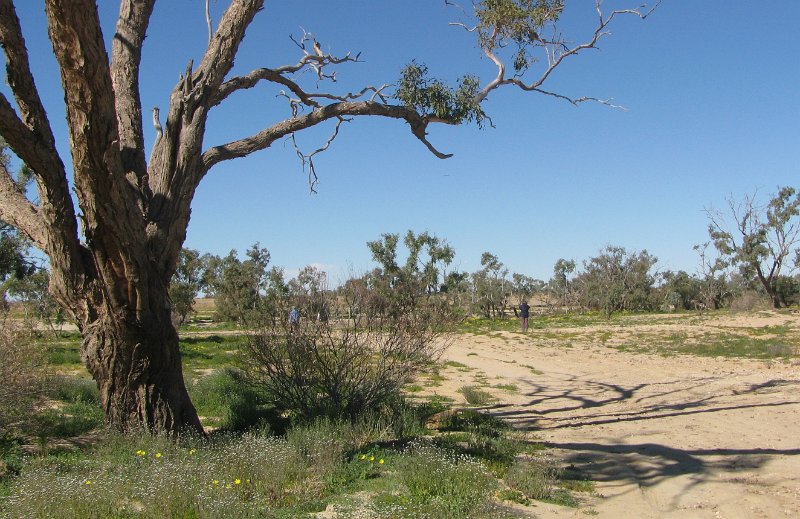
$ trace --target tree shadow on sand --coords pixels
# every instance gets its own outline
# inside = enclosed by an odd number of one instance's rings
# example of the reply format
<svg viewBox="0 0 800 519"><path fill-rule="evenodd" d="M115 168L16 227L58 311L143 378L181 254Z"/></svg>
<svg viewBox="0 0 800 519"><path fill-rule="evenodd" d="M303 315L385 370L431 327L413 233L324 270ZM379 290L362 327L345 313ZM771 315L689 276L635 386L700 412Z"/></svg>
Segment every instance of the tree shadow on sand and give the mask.
<svg viewBox="0 0 800 519"><path fill-rule="evenodd" d="M776 379L761 383L728 388L711 396L695 396L691 392L725 379L721 377L702 377L690 381L682 380L627 386L585 380L563 373L552 384L534 383L526 395L533 398L523 405L498 405L486 407L486 411L513 424L520 430L539 431L554 431L627 422L642 423L680 416L722 413L735 410L800 406L800 380ZM627 443L624 438L610 438L602 442L544 442L547 446L561 450L559 457L564 463L578 466L595 481L615 485L635 484L635 488L651 487L668 478L690 476L684 490L710 480L717 480L722 473L760 469L777 456L800 456L800 440L797 448L782 449L762 448L686 448L656 443ZM752 401L753 394L767 395L762 401ZM748 401L738 401L749 395ZM675 443L681 442L678 434Z"/></svg>

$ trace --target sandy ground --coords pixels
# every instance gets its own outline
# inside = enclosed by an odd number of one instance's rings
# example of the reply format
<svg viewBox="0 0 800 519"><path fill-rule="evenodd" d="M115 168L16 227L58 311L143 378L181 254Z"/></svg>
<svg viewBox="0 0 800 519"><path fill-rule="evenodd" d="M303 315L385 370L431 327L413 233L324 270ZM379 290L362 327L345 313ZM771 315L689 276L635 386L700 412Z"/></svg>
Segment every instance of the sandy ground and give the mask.
<svg viewBox="0 0 800 519"><path fill-rule="evenodd" d="M448 379L442 386L428 389L464 402L457 389L484 377L489 386L514 384L518 391L487 388L499 401L486 410L533 434L553 448L551 452L564 466L573 465L596 482L596 493L580 495L581 507L574 509L539 503L532 510L538 517L679 518L767 518L800 517L800 361L770 361L661 355L621 352L594 339L600 330L581 329L585 339L571 337L568 348L545 332L505 333L460 336L443 357L470 367L452 366L442 373ZM774 315L703 322L698 327L732 328L783 325L800 332L800 315ZM647 323L648 333L658 333L660 324ZM683 331L704 332L682 324ZM797 349L796 333L788 341ZM676 328L664 322L665 333Z"/></svg>

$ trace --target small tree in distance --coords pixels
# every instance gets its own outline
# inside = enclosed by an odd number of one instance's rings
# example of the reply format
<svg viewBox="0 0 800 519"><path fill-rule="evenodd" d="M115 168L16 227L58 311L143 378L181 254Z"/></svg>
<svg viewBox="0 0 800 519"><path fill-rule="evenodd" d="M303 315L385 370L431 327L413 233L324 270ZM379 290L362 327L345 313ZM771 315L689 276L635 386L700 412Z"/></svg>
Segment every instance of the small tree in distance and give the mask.
<svg viewBox="0 0 800 519"><path fill-rule="evenodd" d="M569 275L575 271L576 265L575 260L566 260L561 258L554 264L554 274L550 281L551 290L556 294L561 306L565 313L569 311L571 304L571 289Z"/></svg>
<svg viewBox="0 0 800 519"><path fill-rule="evenodd" d="M650 304L650 293L656 280L650 271L658 260L646 251L628 253L625 248L617 246L606 246L598 255L584 262L584 272L578 276L586 306L599 309L608 319L614 311L631 310L646 310Z"/></svg>
<svg viewBox="0 0 800 519"><path fill-rule="evenodd" d="M509 269L500 261L497 256L487 251L481 255L481 269L472 274L473 294L473 304L485 318L504 317L508 301L512 292L512 282L508 279Z"/></svg>
<svg viewBox="0 0 800 519"><path fill-rule="evenodd" d="M706 210L710 221L708 231L713 243L726 263L731 266L738 266L746 278L756 277L771 301L774 309L787 305L778 289L777 282L784 270L791 269L790 261L797 267L800 259L800 247L796 247L800 241L800 194L792 187L781 187L766 205L759 205L755 195L747 195L741 202L729 197L727 211L714 210L710 208Z"/></svg>
<svg viewBox="0 0 800 519"><path fill-rule="evenodd" d="M205 263L197 250L183 248L180 252L179 262L169 286L169 293L174 325L181 326L194 308L194 301L198 294L204 287L204 277Z"/></svg>

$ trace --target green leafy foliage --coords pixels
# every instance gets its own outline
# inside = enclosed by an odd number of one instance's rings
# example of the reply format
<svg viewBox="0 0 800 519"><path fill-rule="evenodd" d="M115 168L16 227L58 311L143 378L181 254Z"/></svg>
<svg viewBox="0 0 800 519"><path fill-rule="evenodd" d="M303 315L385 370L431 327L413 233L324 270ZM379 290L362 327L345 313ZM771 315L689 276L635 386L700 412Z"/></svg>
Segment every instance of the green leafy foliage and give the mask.
<svg viewBox="0 0 800 519"><path fill-rule="evenodd" d="M450 88L443 80L429 78L427 66L412 61L402 70L395 95L404 105L412 108L425 117L434 118L454 124L460 124L464 122L476 122L479 126L483 125L486 115L477 101L477 97L480 89L479 81L475 76L467 75L460 79L456 88Z"/></svg>
<svg viewBox="0 0 800 519"><path fill-rule="evenodd" d="M264 406L266 397L250 384L240 371L232 368L226 368L214 372L197 380L189 388L190 395L199 415L205 418L207 423L211 417L214 421L214 425L226 430L239 431L245 430L262 422L267 423L270 419L273 423L277 420L271 409Z"/></svg>
<svg viewBox="0 0 800 519"><path fill-rule="evenodd" d="M544 27L557 21L564 7L563 0L481 0L475 4L475 13L478 20L477 28L481 47L490 53L513 44L517 48L512 61L516 74L524 73L537 59L531 50L543 44L540 35Z"/></svg>
<svg viewBox="0 0 800 519"><path fill-rule="evenodd" d="M563 0L482 0L476 4L475 13L480 23L482 42L486 48L492 49L510 40L522 46L534 43L540 40L538 32L545 24L557 21L564 7Z"/></svg>
<svg viewBox="0 0 800 519"><path fill-rule="evenodd" d="M174 323L179 326L185 322L187 317L194 307L194 301L200 291L204 286L204 278L205 262L198 251L191 249L181 249L177 269L170 282L169 295Z"/></svg>
<svg viewBox="0 0 800 519"><path fill-rule="evenodd" d="M487 251L481 255L481 269L471 275L474 295L473 302L474 309L487 318L498 317L505 317L506 308L514 286L508 278L509 271L497 256Z"/></svg>
<svg viewBox="0 0 800 519"><path fill-rule="evenodd" d="M269 251L256 243L246 252L247 260L240 260L236 251L232 250L225 258L213 257L206 258L205 282L215 297L217 313L220 319L233 321L239 324L255 324L266 315L275 317L275 310L270 295L275 292L282 293L286 290L280 269L266 270L270 260Z"/></svg>
<svg viewBox="0 0 800 519"><path fill-rule="evenodd" d="M588 307L598 309L608 318L614 311L650 309L650 294L656 281L650 270L658 260L646 251L628 253L623 247L607 246L596 256L584 263L585 271L577 278L582 286L583 297Z"/></svg>
<svg viewBox="0 0 800 519"><path fill-rule="evenodd" d="M787 302L782 299L782 294L777 288L777 282L789 262L793 259L796 268L800 259L800 247L796 247L800 241L800 195L795 188L786 186L779 189L764 207L756 203L755 196L746 196L742 202L729 201L730 209L729 214L716 213L709 210L710 223L708 230L711 239L723 260L730 266L737 266L744 277L750 279L756 278L771 300L775 308L786 306Z"/></svg>

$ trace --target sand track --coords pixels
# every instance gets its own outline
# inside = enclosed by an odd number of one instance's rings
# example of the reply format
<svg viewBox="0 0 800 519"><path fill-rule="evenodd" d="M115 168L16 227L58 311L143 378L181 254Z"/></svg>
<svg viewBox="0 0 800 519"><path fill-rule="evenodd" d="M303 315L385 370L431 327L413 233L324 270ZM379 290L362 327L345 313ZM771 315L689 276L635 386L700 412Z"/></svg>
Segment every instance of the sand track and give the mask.
<svg viewBox="0 0 800 519"><path fill-rule="evenodd" d="M567 347L550 333L536 332L460 336L444 356L470 368L449 367L444 374L449 380L432 391L464 401L457 390L484 377L488 385L513 384L519 389L514 392L488 388L499 400L486 410L532 432L552 447L553 454L565 465L574 465L596 482L597 495L583 495L579 510L537 503L535 513L541 517L585 517L589 514L612 518L757 518L800 517L800 362L676 356L622 352L593 339L604 330L581 328L582 339L572 334ZM736 317L729 322L703 321L696 326L722 328L782 325L793 331L786 339L797 348L796 332L800 332L800 317L775 314L749 324ZM649 333L659 334L658 325L649 324ZM641 333L634 327L625 333Z"/></svg>

